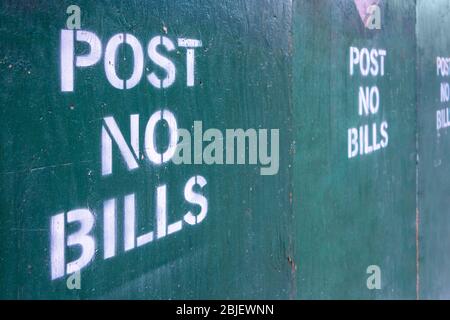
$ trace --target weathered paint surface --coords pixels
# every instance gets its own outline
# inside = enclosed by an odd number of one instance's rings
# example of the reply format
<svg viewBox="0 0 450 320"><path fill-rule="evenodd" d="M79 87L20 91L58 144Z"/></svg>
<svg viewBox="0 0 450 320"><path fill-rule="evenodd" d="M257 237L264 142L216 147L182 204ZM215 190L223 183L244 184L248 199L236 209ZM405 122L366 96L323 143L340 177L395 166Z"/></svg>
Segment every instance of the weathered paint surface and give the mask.
<svg viewBox="0 0 450 320"><path fill-rule="evenodd" d="M168 89L155 89L144 77L155 69L161 78L165 72L147 60L143 78L137 86L128 90L118 90L107 82L102 59L96 66L76 69L74 92L60 92L60 34L66 23L66 9L72 1L2 1L0 8L1 137L0 238L0 298L7 298L272 298L294 298L294 286L291 259L293 254L292 209L289 202L292 158L289 154L292 123L289 46L291 1L109 1L101 4L93 1L76 1L80 8L82 29L94 32L101 40L104 48L111 37L119 33L131 33L145 46L156 35L164 35L176 43L176 38L200 39L203 45L196 50L195 86L186 86L186 50L178 47L174 52L161 51L173 61L177 70L177 79ZM259 167L250 165L153 165L143 160L139 169L129 172L117 149L113 150L113 175L101 176L101 130L104 117L112 115L128 140L131 114L140 114L141 136L150 115L160 108L167 108L176 115L179 127L191 129L194 120L202 120L204 128L255 128L280 129L280 168L277 175L261 176ZM51 281L50 260L50 216L78 208L88 208L95 212L95 228L96 252L94 260L81 272L81 290L67 290L65 277ZM183 191L186 180L195 175L205 176L207 183L208 215L201 224L183 227L181 231L128 252L123 251L123 196L135 193L139 235L154 228L156 186L167 184L168 217L172 221L179 220L190 207L184 202ZM117 197L117 256L103 260L103 201ZM124 77L131 74L132 53L128 49L121 51L120 69ZM72 248L66 259L75 259L80 252ZM75 232L78 226L72 225L65 233Z"/></svg>
<svg viewBox="0 0 450 320"><path fill-rule="evenodd" d="M416 294L415 205L415 149L415 5L413 1L380 1L382 16L381 30L369 30L365 28L353 1L296 1L294 7L293 93L295 114L295 137L296 151L294 165L294 208L295 218L298 298L396 299L401 298L414 299ZM367 125L370 129L368 142L372 144L373 124L377 126L378 141L381 141L380 126L383 121L387 121L388 146L368 154L348 156L348 129ZM359 65L354 65L353 75L350 74L350 47L386 50L384 74L361 76ZM378 111L367 116L358 112L359 86L378 86L380 102ZM380 266L381 274L381 290L369 290L367 286L367 268L372 265Z"/></svg>
<svg viewBox="0 0 450 320"><path fill-rule="evenodd" d="M449 129L444 127L444 121L442 121L442 128L438 129L437 124L437 112L443 110L442 114L448 119L447 110L449 103L445 99L441 101L441 84L450 83L449 76L438 72L437 58L450 58L450 39L448 31L448 26L450 22L450 1L438 1L417 1L417 36L418 82L417 97L419 145L419 173L418 177L419 187L418 191L420 228L419 232L420 254L420 298L429 299L450 299L450 293L449 287L450 281L450 256L449 252L450 242L450 235L449 231L450 221L449 211L450 203L449 195L450 189L449 177L450 173L450 153L448 148L450 141Z"/></svg>
<svg viewBox="0 0 450 320"><path fill-rule="evenodd" d="M85 68L75 67L74 91L61 92L61 30L66 28L68 1L3 1L0 5L0 112L0 298L15 299L72 298L76 299L105 298L166 299L170 298L381 299L449 298L450 277L448 200L450 156L446 150L447 128L437 129L437 111L448 107L448 102L440 100L440 84L449 82L447 76L437 74L437 57L450 57L448 31L450 2L446 0L430 1L373 0L175 1L76 2L81 9L81 29L95 33L103 46L99 63ZM144 135L148 118L161 108L173 112L179 127L194 130L194 121L202 121L204 129L280 129L280 161L278 174L263 176L256 165L154 164L149 161ZM81 270L81 290L68 290L67 275L52 278L51 217L84 207L94 213L95 258ZM104 63L107 43L113 36L125 33L136 37L144 49L143 77L133 88L121 90L112 86L105 71L112 64ZM140 146L138 168L130 171L117 146L113 145L112 174L102 174L102 129L106 124L105 117L113 117L127 142L132 133L129 115L139 115ZM158 238L162 203L166 203L168 223L183 221L186 211L199 209L186 201L185 183L194 176L203 176L207 182L202 193L208 201L207 218L194 225L182 222L182 230ZM161 78L169 74L149 60L147 45L156 36L172 40L175 50L158 50L172 61L176 70L175 81L161 90L146 80L151 71ZM135 195L136 233L140 236L153 229L154 241L126 251L125 195ZM125 78L133 75L134 53L126 46L118 51L117 74ZM178 39L198 39L202 45L195 48L195 72L190 85L187 52ZM373 3L381 7L381 29L367 30L367 9ZM375 265L380 269L381 289L369 289L367 281ZM111 225L111 199L116 199L115 240L109 232ZM373 95L372 105L360 104L360 87ZM66 248L66 263L80 256L80 247ZM66 225L64 241L80 227L75 223ZM165 129L160 127L157 136L163 146L168 143ZM88 54L87 45L76 44L76 55ZM166 201L158 200L156 194L165 185ZM446 127L446 111L440 123Z"/></svg>

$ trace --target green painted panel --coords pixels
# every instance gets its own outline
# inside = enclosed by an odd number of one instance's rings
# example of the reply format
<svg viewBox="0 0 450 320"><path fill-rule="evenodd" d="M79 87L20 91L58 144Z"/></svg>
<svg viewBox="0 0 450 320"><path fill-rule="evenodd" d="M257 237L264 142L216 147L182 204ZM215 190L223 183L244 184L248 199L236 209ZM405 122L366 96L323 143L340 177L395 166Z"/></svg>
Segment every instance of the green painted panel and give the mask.
<svg viewBox="0 0 450 320"><path fill-rule="evenodd" d="M81 9L81 29L92 33L65 32L69 1L2 1L0 8L1 138L0 183L0 298L16 299L40 298L291 298L296 296L293 267L293 214L290 201L292 161L291 149L293 113L291 99L291 60L290 53L291 1L104 1L80 1L76 3ZM280 129L279 170L270 175L261 175L262 159L258 156L258 164L155 164L150 161L151 137L146 140L144 136L149 118L161 108L174 113L179 128L184 128L193 134L194 121L202 121L203 129L215 128L224 134L226 129ZM194 176L203 176L208 184L190 190L208 199L207 217L193 226L183 217L190 209L195 217L202 208L185 200L184 189L187 181ZM94 258L81 270L81 290L68 290L66 264L85 254L93 238L95 242ZM182 230L156 239L167 231L156 217L157 187L166 186L167 225L182 220ZM89 219L93 217L95 223L83 251L79 245L67 246L81 226L78 213L89 228ZM171 61L175 70L175 81L170 85L170 64L162 60L148 58L147 46L153 38L159 46L156 51ZM156 128L157 151L162 153L169 145L168 124ZM133 229L131 202L125 219L125 200L126 195L135 195L135 236L124 249ZM106 117L112 117L126 142L121 152L116 145L113 124L106 125ZM102 175L102 168L108 168L108 156L102 165L102 149L107 156L109 138L112 142L112 174ZM140 146L137 160L130 141L131 128L138 128ZM133 78L136 69L144 72L139 82L126 82L123 90L113 87L124 85L123 81L114 82L114 74L121 79ZM124 41L142 46L144 66L132 68L141 58ZM139 247L135 238L151 231L155 240ZM194 52L193 70L188 68L188 49ZM132 127L129 115L139 115L139 125ZM152 85L146 77L152 74L162 81ZM96 56L95 46L97 37L101 44L101 55ZM160 213L164 211L163 192L160 188ZM118 36L118 50L114 51L113 36ZM202 41L188 43L181 40L186 38ZM112 198L116 200L115 225L113 206ZM88 56L92 58L69 58L72 51L76 57ZM73 66L74 81L69 81Z"/></svg>
<svg viewBox="0 0 450 320"><path fill-rule="evenodd" d="M449 253L450 243L450 236L448 231L450 224L449 208L450 204L448 195L450 191L450 185L448 177L450 173L450 153L448 148L450 141L450 132L448 128L448 112L449 104L446 93L441 101L441 83L445 89L450 81L448 71L450 52L450 39L448 31L448 26L450 22L450 1L417 1L417 40L418 74L417 105L418 113L419 151L419 165L418 186L420 226L419 232L420 246L420 297L426 299L446 299L450 298L449 286L450 282L450 257Z"/></svg>
<svg viewBox="0 0 450 320"><path fill-rule="evenodd" d="M450 1L355 0L135 1L76 2L81 11L81 30L66 30L68 1L6 1L0 4L1 133L0 138L0 299L83 299L126 298L149 299L204 298L349 299L449 298L450 273L447 201L450 155L446 150L448 125L446 87L450 77L450 42L446 31ZM368 3L379 3L382 29L368 29L363 22ZM240 128L250 131L243 149L227 147L232 140L226 133ZM69 290L67 283L79 257L87 257L81 263L81 289ZM368 289L369 266L380 267L381 289ZM176 141L183 147L184 164L175 164L171 154L161 155L166 150L175 150ZM183 137L171 142L169 133L175 121ZM208 150L223 143L223 148L207 157ZM84 225L88 232L77 236Z"/></svg>
<svg viewBox="0 0 450 320"><path fill-rule="evenodd" d="M313 1L295 1L293 17L293 94L295 121L294 202L298 298L391 299L405 298L413 300L416 296L416 258L415 235L416 197L415 184L416 141L415 100L415 1L380 1L381 17L381 29L368 30L364 25L354 1L317 0ZM378 87L379 107L375 88L372 108L359 110L359 86ZM379 266L381 273L381 290L368 290L366 269L372 265ZM364 141L363 152L355 146ZM359 136L360 130L364 130L361 139L352 135Z"/></svg>

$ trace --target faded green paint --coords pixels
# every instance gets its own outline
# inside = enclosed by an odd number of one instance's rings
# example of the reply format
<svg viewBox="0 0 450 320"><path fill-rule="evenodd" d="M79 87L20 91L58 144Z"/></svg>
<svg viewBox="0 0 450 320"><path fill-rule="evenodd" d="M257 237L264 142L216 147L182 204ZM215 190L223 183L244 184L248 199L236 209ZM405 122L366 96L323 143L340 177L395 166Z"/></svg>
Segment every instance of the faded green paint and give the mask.
<svg viewBox="0 0 450 320"><path fill-rule="evenodd" d="M450 21L450 2L441 0L437 1L419 1L417 3L417 33L418 79L417 96L419 144L419 188L418 192L420 224L419 234L420 246L420 297L426 299L450 299L450 286L450 236L449 232L450 220L449 212L450 202L449 196L450 188L449 178L450 172L450 154L449 150L450 138L448 127L437 130L436 111L449 107L449 102L440 102L440 85L445 82L450 83L450 78L437 76L437 57L450 57L450 39L448 29Z"/></svg>
<svg viewBox="0 0 450 320"><path fill-rule="evenodd" d="M102 61L95 66L76 71L75 93L61 93L59 81L60 30L65 28L67 8L72 1L2 1L0 8L1 137L0 238L0 298L36 298L289 298L295 295L291 259L293 251L290 171L293 159L289 155L291 127L289 32L291 17L291 1L255 1L111 1L105 2L79 1L82 28L97 33L104 47L112 35L124 32L134 34L145 46L154 35L165 35L174 41L180 36L203 40L203 47L196 50L196 82L194 87L187 87L185 81L185 48L168 54L177 66L177 81L167 90L155 89L143 78L136 88L124 91L113 88L106 79ZM202 120L204 128L269 128L280 128L280 172L273 176L260 176L258 166L240 165L166 165L156 168L143 160L142 167L131 173L127 171L118 151L114 149L114 171L111 177L101 177L100 137L103 116L114 116L125 136L129 136L129 114L141 114L141 135L144 123L152 113L162 107L168 107L177 117L179 127L190 128L195 120ZM81 290L66 289L66 277L52 281L50 277L50 216L81 207L91 208L97 215L95 232L98 248L102 247L102 201L118 196L118 222L123 220L123 196L135 192L140 226L138 235L149 229L154 211L156 186L166 183L168 190L168 217L173 221L182 217L188 208L183 200L183 189L187 179L197 174L207 178L208 216L202 223L127 253L123 252L122 233L118 235L118 256L103 261L103 249L98 249L94 260L81 273ZM131 62L131 52L123 51L122 56ZM68 255L73 259L79 252L72 250ZM124 67L122 75L132 71ZM147 68L153 69L147 58Z"/></svg>
<svg viewBox="0 0 450 320"><path fill-rule="evenodd" d="M167 53L177 68L176 83L164 90L154 89L144 77L156 67L147 59L143 77L136 87L126 91L113 88L106 78L102 59L96 66L76 70L75 93L60 92L60 32L66 25L68 1L5 1L0 4L0 101L2 106L0 117L0 298L15 299L72 298L76 299L103 298L174 299L179 298L374 299L425 298L448 298L449 267L448 203L450 156L446 150L447 129L436 130L436 111L449 105L439 101L439 85L447 79L436 76L436 56L450 57L450 42L446 28L449 23L450 1L380 1L382 16L381 30L366 30L353 0L149 1L79 1L82 28L96 33L104 46L115 33L131 33L145 46L155 35L164 35L176 43L178 37L201 39L203 46L196 49L195 87L186 87L186 56L184 47ZM259 165L151 165L142 150L144 126L149 116L164 106L174 113L180 127L192 130L193 121L201 119L204 128L280 129L280 170L275 176L261 176ZM81 272L81 290L67 290L66 277L50 280L50 219L53 215L84 207L96 212L95 238L98 245L94 260ZM137 236L155 228L155 187L167 183L169 221L179 220L191 208L182 197L185 183L193 175L203 175L208 181L205 191L209 206L206 220L195 226L184 225L181 231L125 253L123 246L123 196L136 193ZM101 130L104 116L114 116L126 138L130 135L129 115L140 114L141 156L140 168L130 173L116 148L113 153L113 175L101 176ZM371 154L348 157L348 129L388 122L388 146ZM361 77L358 70L349 75L349 56L351 47L386 50L385 75ZM103 260L103 203L117 197L117 256ZM375 86L380 90L380 109L375 115L358 116L358 86ZM381 290L369 290L366 284L370 264L381 268ZM121 48L119 74L131 75L132 51ZM66 260L75 259L80 251L69 249ZM67 233L75 232L76 226L68 226ZM87 49L79 45L78 54Z"/></svg>
<svg viewBox="0 0 450 320"><path fill-rule="evenodd" d="M353 1L321 1L296 1L294 5L293 95L295 114L295 137L296 153L294 159L294 201L298 298L411 299L416 298L415 227L415 164L416 158L415 117L415 5L413 1L381 1L382 19L381 30L366 30ZM349 159L347 153L347 130L355 126L388 121L389 147L370 154ZM352 47L386 49L385 77L361 77L358 71L352 78L349 74L349 50ZM378 85L380 92L380 109L377 114L364 117L358 116L358 90L360 86ZM365 284L369 275L365 271L369 265L378 265L381 269L381 290L369 290Z"/></svg>

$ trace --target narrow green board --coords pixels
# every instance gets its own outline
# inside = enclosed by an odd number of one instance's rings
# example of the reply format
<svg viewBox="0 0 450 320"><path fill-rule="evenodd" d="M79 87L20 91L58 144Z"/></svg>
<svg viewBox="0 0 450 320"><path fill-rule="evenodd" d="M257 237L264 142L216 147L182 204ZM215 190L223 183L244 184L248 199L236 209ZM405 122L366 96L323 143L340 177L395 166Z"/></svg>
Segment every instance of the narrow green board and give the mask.
<svg viewBox="0 0 450 320"><path fill-rule="evenodd" d="M295 1L293 11L293 96L295 115L294 202L298 298L305 299L394 299L401 298L414 299L416 295L415 194L416 161L415 80L415 1L379 1L381 28L366 29L363 19L368 11L358 7L372 1L344 1L318 0L314 1ZM359 105L361 86L363 91L362 102L367 98L371 103ZM379 270L380 289L374 279Z"/></svg>
<svg viewBox="0 0 450 320"><path fill-rule="evenodd" d="M419 145L418 185L419 213L419 241L420 245L419 276L420 299L450 299L450 286L450 236L449 232L450 222L450 217L449 213L450 201L449 197L450 187L449 177L450 173L450 132L448 128L449 124L449 90L450 76L448 72L450 65L450 39L448 28L450 21L450 1L417 1L417 55L418 69L417 98Z"/></svg>

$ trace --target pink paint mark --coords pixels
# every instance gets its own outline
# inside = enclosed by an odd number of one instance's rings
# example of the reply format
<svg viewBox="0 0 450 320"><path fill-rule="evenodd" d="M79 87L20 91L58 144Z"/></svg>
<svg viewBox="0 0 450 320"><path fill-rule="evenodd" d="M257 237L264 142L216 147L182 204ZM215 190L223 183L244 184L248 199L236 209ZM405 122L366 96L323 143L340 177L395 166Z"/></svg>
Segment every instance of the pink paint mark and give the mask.
<svg viewBox="0 0 450 320"><path fill-rule="evenodd" d="M364 24L366 24L366 21L368 17L367 12L367 8L371 6L372 5L378 5L380 1L381 0L354 0L356 6L359 14Z"/></svg>

